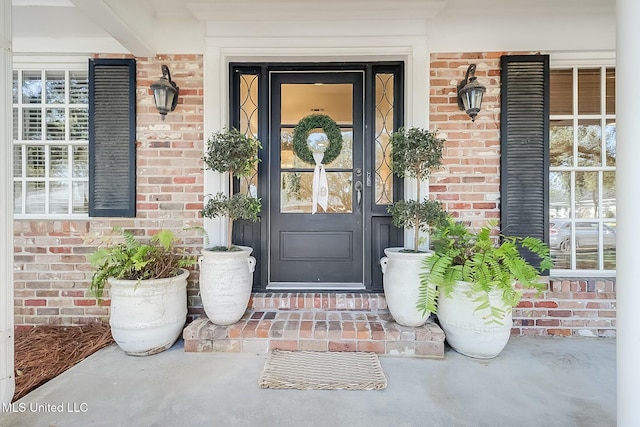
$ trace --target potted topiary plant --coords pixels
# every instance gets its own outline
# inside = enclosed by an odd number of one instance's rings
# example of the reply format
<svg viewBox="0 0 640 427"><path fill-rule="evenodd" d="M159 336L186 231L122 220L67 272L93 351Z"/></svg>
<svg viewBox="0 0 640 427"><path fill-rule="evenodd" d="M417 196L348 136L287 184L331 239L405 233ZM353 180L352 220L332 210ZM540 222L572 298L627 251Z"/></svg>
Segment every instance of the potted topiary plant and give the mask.
<svg viewBox="0 0 640 427"><path fill-rule="evenodd" d="M251 295L253 273L256 260L251 255L252 247L232 245L233 222L238 219L257 221L261 206L261 200L244 193L233 193L234 178L250 175L253 171L258 160L258 151L261 147L259 141L232 128L216 132L208 140L204 160L206 169L228 175L227 193L220 192L215 195L210 195L200 214L205 218L226 217L228 222L227 246L216 246L203 249L200 259L200 292L205 313L214 324L227 325L237 322L245 312Z"/></svg>
<svg viewBox="0 0 640 427"><path fill-rule="evenodd" d="M101 302L105 285L110 284L110 304L111 310L109 322L114 340L126 354L140 356L158 353L172 346L180 335L185 324L187 312L187 300L186 287L190 272L186 269L196 264L195 257L176 247L177 239L171 230L162 230L151 237L147 243L140 242L131 231L117 229L123 236L123 241L114 244L111 237L89 257L91 264L95 269L89 291Z"/></svg>
<svg viewBox="0 0 640 427"><path fill-rule="evenodd" d="M553 267L548 246L539 239L533 237L497 236L491 234L498 222L491 221L477 232L472 232L464 225L449 217L446 222L434 228L431 241L434 251L433 255L425 260L421 280L420 295L417 306L423 311L435 311L450 347L461 353L475 358L491 358L497 356L507 344L512 326L512 310L520 301L522 289L533 289L542 290L539 271L522 256L518 249L523 249L538 257L540 271L545 271ZM436 292L431 292L435 285Z"/></svg>
<svg viewBox="0 0 640 427"><path fill-rule="evenodd" d="M418 310L415 305L420 285L419 275L422 261L429 256L429 251L420 249L420 234L446 218L446 213L439 201L427 199L419 200L422 182L428 179L430 172L440 166L445 140L437 137L436 132L418 128L412 128L407 130L401 129L393 133L390 140L392 147L392 168L395 175L402 178L416 178L417 200L403 200L395 202L387 209L392 216L393 224L398 228L413 229L413 247L403 248L385 248L385 256L380 261L383 273L383 286L389 311L397 323L407 326L419 326L425 323L430 314Z"/></svg>

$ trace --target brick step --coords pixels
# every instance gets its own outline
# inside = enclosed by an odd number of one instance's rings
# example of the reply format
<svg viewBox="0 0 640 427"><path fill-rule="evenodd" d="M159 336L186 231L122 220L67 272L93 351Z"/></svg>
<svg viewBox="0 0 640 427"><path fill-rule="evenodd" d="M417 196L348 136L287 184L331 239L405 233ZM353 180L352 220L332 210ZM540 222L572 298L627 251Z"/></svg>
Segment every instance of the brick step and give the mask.
<svg viewBox="0 0 640 427"><path fill-rule="evenodd" d="M296 310L351 311L375 312L379 310L386 310L387 306L384 294L366 293L330 293L308 292L306 293L253 293L249 303L249 309L257 311L264 310Z"/></svg>
<svg viewBox="0 0 640 427"><path fill-rule="evenodd" d="M274 349L306 351L359 351L374 352L381 355L414 356L432 358L443 358L445 335L438 325L430 320L425 325L418 327L406 327L396 324L387 310L377 307L374 312L370 304L366 310L347 309L307 309L307 299L297 297L293 300L289 297L289 306L279 310L274 308L257 310L252 307L263 303L254 295L252 306L238 323L227 326L215 325L204 315L187 326L183 332L185 352L239 352L266 353ZM332 299L342 294L330 294L326 300L329 308L334 300L337 306L341 306L340 298ZM278 297L280 302L286 301L286 297ZM325 299L320 297L320 308ZM313 297L314 308L317 300Z"/></svg>

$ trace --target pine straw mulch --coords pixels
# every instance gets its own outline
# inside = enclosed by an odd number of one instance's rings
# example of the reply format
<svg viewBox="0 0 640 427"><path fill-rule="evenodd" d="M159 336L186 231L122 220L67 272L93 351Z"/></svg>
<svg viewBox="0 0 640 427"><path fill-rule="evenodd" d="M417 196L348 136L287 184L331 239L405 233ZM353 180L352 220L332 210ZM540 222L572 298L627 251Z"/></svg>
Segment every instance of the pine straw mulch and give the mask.
<svg viewBox="0 0 640 427"><path fill-rule="evenodd" d="M73 366L90 355L113 342L109 325L105 323L96 322L80 326L63 326L47 325L37 326L31 329L17 332L14 339L15 375L15 387L14 402L34 389L40 386Z"/></svg>

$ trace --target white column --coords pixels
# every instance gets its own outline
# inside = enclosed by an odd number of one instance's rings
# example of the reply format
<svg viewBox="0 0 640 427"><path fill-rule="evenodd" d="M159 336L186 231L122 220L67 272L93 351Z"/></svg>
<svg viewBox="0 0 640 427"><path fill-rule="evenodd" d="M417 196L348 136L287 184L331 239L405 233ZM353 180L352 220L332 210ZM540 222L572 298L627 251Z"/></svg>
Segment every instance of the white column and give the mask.
<svg viewBox="0 0 640 427"><path fill-rule="evenodd" d="M226 101L228 94L225 90L228 79L226 69L227 65L220 48L211 41L207 41L204 58L204 140L204 150L207 150L207 141L211 134L220 131L228 123ZM204 219L204 227L206 235L204 247L222 245L226 243L228 230L225 218ZM204 186L205 195L227 192L228 176L212 171L205 171Z"/></svg>
<svg viewBox="0 0 640 427"><path fill-rule="evenodd" d="M13 372L14 368L13 321L13 221L12 208L13 204L12 189L12 97L11 93L12 57L11 49L12 41L11 21L12 9L11 0L0 0L0 151L0 157L5 159L1 168L0 191L2 199L0 214L0 304L4 304L0 312L0 399L3 404L11 402L15 388Z"/></svg>
<svg viewBox="0 0 640 427"><path fill-rule="evenodd" d="M640 38L640 2L636 0L617 0L616 83L617 162L617 328L617 422L620 427L633 427L640 426L640 365L637 360L640 349L640 323L637 314L640 303L640 263L638 263L638 245L640 241L640 223L638 215L640 208L638 185L640 181L640 122L638 118L638 94L640 94L640 59L637 42Z"/></svg>

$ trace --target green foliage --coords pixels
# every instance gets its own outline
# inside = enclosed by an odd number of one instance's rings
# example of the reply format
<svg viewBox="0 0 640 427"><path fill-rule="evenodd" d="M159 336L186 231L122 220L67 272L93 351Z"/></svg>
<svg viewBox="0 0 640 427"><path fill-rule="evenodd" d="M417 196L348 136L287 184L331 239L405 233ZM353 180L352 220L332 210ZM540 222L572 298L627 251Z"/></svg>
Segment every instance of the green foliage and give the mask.
<svg viewBox="0 0 640 427"><path fill-rule="evenodd" d="M417 178L417 193L420 197L420 186L422 181L427 179L431 171L440 167L445 140L436 137L436 133L420 128L411 128L407 130L402 128L392 134L390 140L392 147L391 155L393 172L399 177ZM393 217L393 224L400 228L414 229L414 251L418 252L420 236L420 231L427 231L442 220L446 215L441 204L437 201L425 199L422 203L416 200L398 201L389 207L388 211Z"/></svg>
<svg viewBox="0 0 640 427"><path fill-rule="evenodd" d="M249 135L246 135L233 128L215 133L208 139L207 150L203 159L207 169L222 173L228 173L228 196L223 193L207 196L209 199L201 211L201 215L205 218L213 218L223 216L228 217L228 228L227 247L229 251L232 247L233 223L236 219L244 219L257 222L261 206L261 201L246 194L237 193L233 194L233 182L236 177L249 176L255 171L255 166L259 161L258 150L262 148L260 142Z"/></svg>
<svg viewBox="0 0 640 427"><path fill-rule="evenodd" d="M237 193L229 197L222 193L217 193L216 195L209 197L207 202L202 211L202 217L213 218L227 216L232 220L242 219L255 222L259 220L258 215L261 209L261 200L252 197L242 193Z"/></svg>
<svg viewBox="0 0 640 427"><path fill-rule="evenodd" d="M388 207L388 212L392 215L394 227L403 228L413 228L420 231L428 231L430 227L436 226L447 219L447 214L442 205L442 203L436 200L425 199L421 202L414 200L407 200L399 201Z"/></svg>
<svg viewBox="0 0 640 427"><path fill-rule="evenodd" d="M301 119L294 128L293 139L293 152L304 162L310 164L315 164L312 151L310 149L307 142L310 132L314 129L321 128L327 136L329 143L324 153L322 164L329 164L339 156L342 150L343 142L342 132L337 124L332 118L327 115L321 114L311 114Z"/></svg>
<svg viewBox="0 0 640 427"><path fill-rule="evenodd" d="M102 298L103 290L108 278L112 277L117 279L134 280L156 279L173 277L179 274L180 269L192 267L196 262L195 257L186 253L183 249L175 247L177 240L173 232L169 230L162 230L150 238L148 243L143 243L136 239L132 232L127 230L114 229L123 235L122 243L113 244L110 239L106 241L106 246L100 247L90 256L90 263L95 270L90 287L90 292L98 301Z"/></svg>
<svg viewBox="0 0 640 427"><path fill-rule="evenodd" d="M407 177L422 180L426 179L431 171L440 167L445 140L437 138L435 130L434 132L419 128L411 128L407 130L402 128L392 134L390 141L392 148L392 164L393 172L398 176L402 178Z"/></svg>
<svg viewBox="0 0 640 427"><path fill-rule="evenodd" d="M262 148L260 142L252 137L244 134L234 128L228 130L224 129L221 131L213 134L207 141L207 150L203 159L205 164L208 169L222 173L228 172L235 177L247 176L253 173L255 165L259 160L258 155L258 150Z"/></svg>
<svg viewBox="0 0 640 427"><path fill-rule="evenodd" d="M515 282L519 283L523 289L536 289L541 292L544 285L540 283L540 272L520 255L518 248L524 248L538 256L540 263L540 270L544 271L552 268L552 263L547 245L539 239L532 237L498 236L493 238L491 232L497 222L491 222L476 233L471 232L462 224L456 222L450 216L447 221L436 227L431 240L434 253L424 261L423 271L420 275L420 296L416 306L421 310L435 312L437 305L436 299L440 289L446 296L450 296L459 281L470 282L476 310L489 309L492 315L488 323L497 322L505 315L504 309L491 305L488 294L495 289L502 292L502 301L506 306L515 307L521 298L521 291L514 287Z"/></svg>

